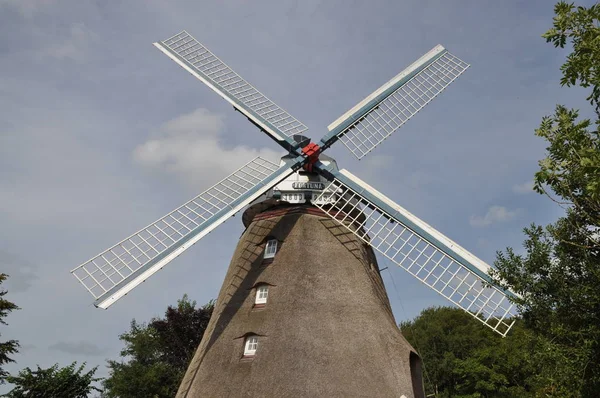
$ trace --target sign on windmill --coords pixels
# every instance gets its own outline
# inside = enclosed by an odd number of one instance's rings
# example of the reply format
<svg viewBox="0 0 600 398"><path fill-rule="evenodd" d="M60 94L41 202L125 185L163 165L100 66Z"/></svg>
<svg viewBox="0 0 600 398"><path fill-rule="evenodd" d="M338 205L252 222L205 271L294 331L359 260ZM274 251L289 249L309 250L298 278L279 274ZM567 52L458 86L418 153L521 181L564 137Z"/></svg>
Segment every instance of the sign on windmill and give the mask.
<svg viewBox="0 0 600 398"><path fill-rule="evenodd" d="M179 397L280 396L390 396L423 397L420 358L402 336L393 317L374 253L389 259L417 279L504 337L514 322L515 309L508 298L515 295L495 284L489 274L490 266L345 169L338 169L336 161L322 153L339 140L359 159L367 155L458 78L469 66L440 45L435 47L328 126L326 134L316 143L306 137L307 127L261 93L185 31L153 45L226 100L287 152L278 165L258 157L183 205L71 271L94 298L97 307L106 309L248 204L243 219L246 229L236 248L217 301L215 312L178 392Z"/></svg>

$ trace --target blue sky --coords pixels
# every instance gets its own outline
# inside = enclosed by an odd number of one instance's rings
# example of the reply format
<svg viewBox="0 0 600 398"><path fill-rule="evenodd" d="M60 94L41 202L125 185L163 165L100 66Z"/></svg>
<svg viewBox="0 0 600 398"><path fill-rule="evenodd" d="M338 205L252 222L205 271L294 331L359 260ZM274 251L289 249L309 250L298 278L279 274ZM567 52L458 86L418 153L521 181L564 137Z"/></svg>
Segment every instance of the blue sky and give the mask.
<svg viewBox="0 0 600 398"><path fill-rule="evenodd" d="M439 42L472 66L462 77L376 150L359 163L341 145L331 148L327 155L487 262L494 262L495 252L509 246L520 249L523 228L532 222L548 223L560 216L560 209L528 188L539 159L544 155L544 142L533 135L543 115L551 114L556 103L585 108L585 92L558 86L565 51L556 50L539 36L551 26L553 1L248 1L131 1L118 4L98 1L0 0L0 270L9 274L7 297L23 308L8 317L9 326L1 327L2 339L18 338L23 346L10 372L28 366L87 361L105 375L105 358L117 358L121 344L117 336L128 329L130 320L149 321L186 293L201 304L216 297L242 226L239 217L233 218L107 311L93 308L91 298L70 274L69 270L191 198L258 154L275 161L281 154L276 146L230 106L153 47L152 43L186 29L256 87L310 128L308 135L317 140L325 133L327 125ZM398 321L414 317L427 306L445 304L435 294L386 261L381 261L389 295ZM160 144L156 153L143 150L150 140Z"/></svg>

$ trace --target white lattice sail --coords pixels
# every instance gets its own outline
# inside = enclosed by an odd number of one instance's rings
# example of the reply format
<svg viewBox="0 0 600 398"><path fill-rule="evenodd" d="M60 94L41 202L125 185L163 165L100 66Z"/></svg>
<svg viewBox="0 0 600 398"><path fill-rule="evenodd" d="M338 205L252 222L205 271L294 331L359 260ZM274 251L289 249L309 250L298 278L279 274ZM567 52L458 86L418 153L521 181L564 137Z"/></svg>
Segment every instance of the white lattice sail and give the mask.
<svg viewBox="0 0 600 398"><path fill-rule="evenodd" d="M488 273L490 266L421 220L416 217L346 170L342 170L323 192L338 191L337 200L334 204L316 205L328 213L336 221L351 231L366 243L419 280L503 336L507 333L513 324L516 310L506 294L513 294L493 285Z"/></svg>
<svg viewBox="0 0 600 398"><path fill-rule="evenodd" d="M438 45L410 66L381 87L327 127L332 135L336 135L349 150L359 159L363 157L398 129L438 95L470 66L450 53L443 46Z"/></svg>
<svg viewBox="0 0 600 398"><path fill-rule="evenodd" d="M253 201L293 172L289 167L283 167L261 158L257 157L193 199L174 210L163 217L70 271L96 300L96 306L106 308L161 268L246 205Z"/></svg>
<svg viewBox="0 0 600 398"><path fill-rule="evenodd" d="M176 35L166 40L154 43L156 47L216 92L274 138L279 141L297 134L301 134L306 131L307 127L269 99L235 72L203 45L184 30Z"/></svg>

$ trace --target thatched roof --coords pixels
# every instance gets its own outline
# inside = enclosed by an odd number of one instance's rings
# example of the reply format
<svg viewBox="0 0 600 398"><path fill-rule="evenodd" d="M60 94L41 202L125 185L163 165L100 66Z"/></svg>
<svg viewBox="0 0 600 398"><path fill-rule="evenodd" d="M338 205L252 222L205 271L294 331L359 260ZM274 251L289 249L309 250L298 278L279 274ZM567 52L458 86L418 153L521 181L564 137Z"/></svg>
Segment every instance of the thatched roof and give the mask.
<svg viewBox="0 0 600 398"><path fill-rule="evenodd" d="M278 206L253 214L252 221L240 239L219 295L214 313L202 342L188 369L177 397L398 397L422 397L420 361L397 327L372 250L361 242L351 233L314 207L304 206ZM268 302L263 308L254 308L254 288L261 283L269 284ZM257 335L259 343L255 356L251 359L243 358L244 339L251 334ZM262 257L266 241L273 238L279 241L278 252L272 262L264 262ZM413 379L417 387L417 395L413 390Z"/></svg>

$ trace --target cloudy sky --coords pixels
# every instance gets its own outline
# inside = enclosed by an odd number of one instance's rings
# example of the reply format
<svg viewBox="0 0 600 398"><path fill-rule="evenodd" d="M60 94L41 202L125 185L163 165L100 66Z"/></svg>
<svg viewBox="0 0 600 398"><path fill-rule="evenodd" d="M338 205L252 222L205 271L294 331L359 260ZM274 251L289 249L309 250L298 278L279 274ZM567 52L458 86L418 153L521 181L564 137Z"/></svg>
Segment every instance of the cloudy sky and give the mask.
<svg viewBox="0 0 600 398"><path fill-rule="evenodd" d="M551 24L553 1L424 1L166 1L152 0L120 2L29 0L0 0L0 271L10 274L7 297L23 308L8 317L9 326L1 326L2 339L18 338L23 346L11 371L30 366L82 361L101 366L100 374L105 376L104 360L117 357L121 345L117 336L128 329L130 319L149 320L186 293L202 304L216 296L242 227L239 217L233 218L107 311L93 308L91 296L69 275L69 270L184 202L257 155L276 161L282 151L231 107L151 45L186 29L255 86L309 127L309 135L317 141L332 121L439 42L472 66L450 88L365 159L357 162L341 145L327 152L347 168L486 261L493 262L496 250L511 246L520 248L523 227L533 222L548 223L561 213L549 200L531 192L531 179L544 152L544 142L533 134L543 115L550 114L557 102L574 107L585 106L583 92L559 87L559 68L566 52L556 50L539 37ZM392 267L383 273L398 321L414 317L425 307L445 303L401 270L382 260L381 267Z"/></svg>

